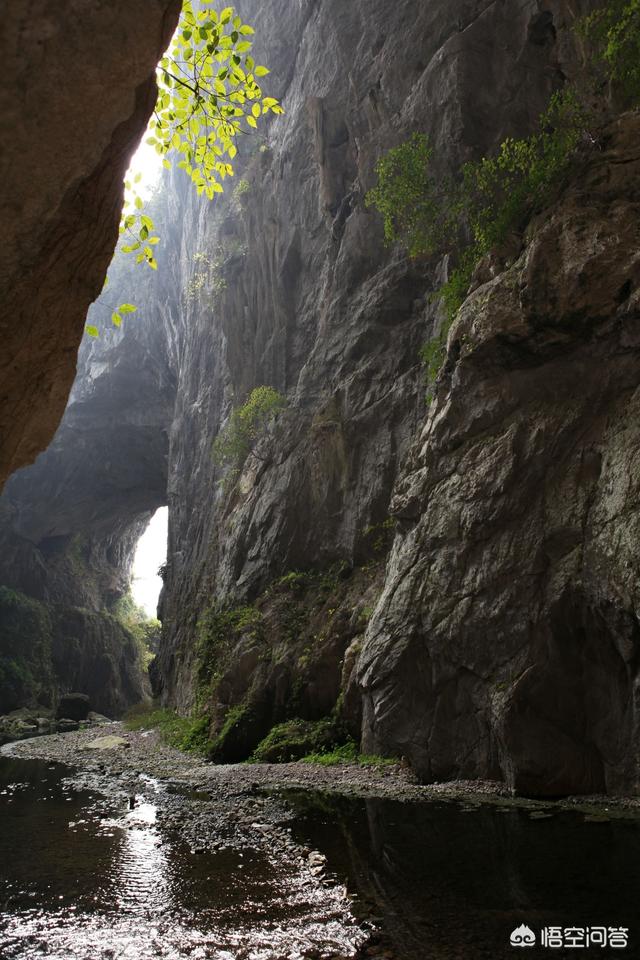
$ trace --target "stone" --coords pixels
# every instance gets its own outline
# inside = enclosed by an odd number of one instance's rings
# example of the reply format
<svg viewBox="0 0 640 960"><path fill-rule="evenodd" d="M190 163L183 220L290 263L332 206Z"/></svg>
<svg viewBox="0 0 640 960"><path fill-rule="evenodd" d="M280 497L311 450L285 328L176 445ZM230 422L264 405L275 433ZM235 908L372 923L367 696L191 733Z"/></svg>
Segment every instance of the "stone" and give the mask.
<svg viewBox="0 0 640 960"><path fill-rule="evenodd" d="M130 748L130 744L125 738L114 735L110 735L94 739L87 743L85 749L89 750L106 751L124 749Z"/></svg>
<svg viewBox="0 0 640 960"><path fill-rule="evenodd" d="M96 725L98 726L107 724L112 722L109 718L101 714L94 711L89 711L86 718L88 722L92 725Z"/></svg>
<svg viewBox="0 0 640 960"><path fill-rule="evenodd" d="M86 694L78 693L67 693L60 697L56 713L56 719L64 718L76 721L82 721L86 720L90 709L90 702L89 698Z"/></svg>

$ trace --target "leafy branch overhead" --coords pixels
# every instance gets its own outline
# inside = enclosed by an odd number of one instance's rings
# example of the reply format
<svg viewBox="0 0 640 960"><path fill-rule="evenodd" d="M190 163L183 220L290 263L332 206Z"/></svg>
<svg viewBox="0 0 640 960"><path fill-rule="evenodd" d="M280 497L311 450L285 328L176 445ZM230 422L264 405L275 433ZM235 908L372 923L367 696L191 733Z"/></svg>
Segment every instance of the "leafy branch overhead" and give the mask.
<svg viewBox="0 0 640 960"><path fill-rule="evenodd" d="M199 195L203 194L210 200L223 191L223 181L234 174L233 161L238 152L237 139L256 130L260 119L267 114L282 114L283 110L276 98L265 95L260 82L270 71L251 57L253 28L244 22L231 5L218 12L212 8L212 0L201 0L197 12L191 0L184 0L178 27L169 50L159 63L157 70L158 97L149 126L147 141L163 159L163 165L170 170L173 156L179 156L176 166L189 176ZM126 181L127 198L120 227L124 242L120 250L126 254L135 254L136 261L157 270L154 248L160 240L153 219L144 212L144 201L134 192L138 176L133 183ZM118 327L126 309L124 304L113 313L112 320ZM91 335L97 335L97 328L88 326L86 330Z"/></svg>

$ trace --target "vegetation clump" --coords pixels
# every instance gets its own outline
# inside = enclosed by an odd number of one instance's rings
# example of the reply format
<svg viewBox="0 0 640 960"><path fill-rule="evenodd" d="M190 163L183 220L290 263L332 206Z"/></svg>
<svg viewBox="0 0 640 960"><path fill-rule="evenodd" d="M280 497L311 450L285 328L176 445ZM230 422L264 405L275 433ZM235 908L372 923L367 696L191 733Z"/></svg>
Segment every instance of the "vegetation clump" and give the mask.
<svg viewBox="0 0 640 960"><path fill-rule="evenodd" d="M129 730L148 730L157 729L163 741L168 745L184 751L204 756L207 752L210 721L207 717L201 716L190 718L181 717L173 711L166 709L147 708L134 710L126 717L125 724Z"/></svg>
<svg viewBox="0 0 640 960"><path fill-rule="evenodd" d="M139 660L144 670L148 669L158 650L162 625L158 619L148 617L145 610L136 603L130 590L114 604L113 612L115 616L133 638L138 650Z"/></svg>
<svg viewBox="0 0 640 960"><path fill-rule="evenodd" d="M286 399L276 390L269 386L260 386L253 389L244 403L233 410L229 419L213 443L212 454L215 464L232 468L231 478L236 478L242 465L251 452L257 457L256 447L265 434L268 425L286 405Z"/></svg>
<svg viewBox="0 0 640 960"><path fill-rule="evenodd" d="M325 766L332 766L344 764L357 764L361 766L379 768L398 764L398 759L373 755L361 754L355 741L350 740L345 743L329 751L322 751L306 755L301 760L305 763L315 763Z"/></svg>
<svg viewBox="0 0 640 960"><path fill-rule="evenodd" d="M340 724L333 718L312 721L296 718L276 725L255 749L251 758L252 762L280 763L298 760L313 752L327 752L335 747L345 737Z"/></svg>
<svg viewBox="0 0 640 960"><path fill-rule="evenodd" d="M640 98L640 0L609 0L606 4L583 19L578 25L578 33L591 42L595 49L595 58L598 66L601 81L614 87L614 94L619 94L622 106L636 106Z"/></svg>
<svg viewBox="0 0 640 960"><path fill-rule="evenodd" d="M240 634L246 634L255 639L261 638L262 615L256 607L248 605L232 607L226 607L219 603L214 602L205 611L198 622L196 649L197 676L200 687L205 687L218 677L231 649L232 643ZM205 694L201 690L201 699Z"/></svg>

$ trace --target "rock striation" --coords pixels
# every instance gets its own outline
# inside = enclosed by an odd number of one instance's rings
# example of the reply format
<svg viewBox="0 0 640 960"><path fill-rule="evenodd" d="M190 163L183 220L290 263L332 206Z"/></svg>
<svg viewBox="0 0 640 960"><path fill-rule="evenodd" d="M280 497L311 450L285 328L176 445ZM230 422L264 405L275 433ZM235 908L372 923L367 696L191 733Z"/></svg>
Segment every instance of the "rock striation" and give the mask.
<svg viewBox="0 0 640 960"><path fill-rule="evenodd" d="M124 172L145 128L156 98L155 67L177 23L181 0L120 0L107 4L95 0L79 5L73 0L59 0L53 5L43 0L18 0L1 20L0 53L4 69L0 111L10 135L0 162L0 219L3 225L3 242L0 254L0 332L3 346L0 358L0 488L11 471L28 463L49 443L63 414L76 369L76 357L89 304L98 296L115 246L122 202Z"/></svg>
<svg viewBox="0 0 640 960"><path fill-rule="evenodd" d="M490 150L506 136L527 132L555 89L579 69L580 56L569 28L578 12L567 4L524 3L384 4L351 4L348 11L330 0L313 5L276 4L255 18L266 61L273 65L287 114L271 126L268 142L244 163L244 193L211 217L187 210L183 253L214 252L224 267L222 284L209 274L203 295L189 306L170 456L171 545L163 603L165 635L155 678L165 700L187 711L199 697L207 634L201 625L222 606L251 602L269 625L260 642L252 630L230 630L228 649L210 648L221 676L208 691L216 748L227 735L247 753L271 723L299 711L300 659L312 669L332 662L332 689L342 688L336 706L352 730L364 705L363 743L370 750L407 756L424 779L458 776L506 776L519 790L593 789L599 781L543 770L536 784L512 770L495 737L480 737L478 704L466 690L474 685L455 644L451 650L451 682L440 728L448 763L438 762L438 739L430 740L433 669L412 626L419 613L415 591L429 588L422 576L439 541L422 540L413 547L422 564L408 590L396 598L396 545L387 571L383 598L363 637L370 607L344 606L339 592L326 612L357 626L337 640L331 623L301 644L302 628L291 638L282 622L275 623L268 585L298 571L326 570L338 562L357 573L371 562L365 533L394 519L408 524L396 506L413 468L402 464L425 415L423 373L416 359L418 347L439 329L440 314L430 295L440 282L447 264L412 264L383 246L379 222L363 201L380 154L417 128L428 133L445 172L470 156ZM211 444L232 406L263 382L287 395L288 405L255 457L249 457L231 494L220 483L220 472L211 460ZM449 425L449 407L443 406L442 428L451 443L476 415L473 405ZM294 67L281 57L280 24L285 20L297 54ZM466 545L450 501L443 492L442 521ZM486 658L502 691L500 644L486 646ZM382 603L398 601L392 630L387 628ZM413 505L416 521L427 511L427 496ZM315 69L326 48L335 52L324 70ZM282 657L283 634L295 658ZM509 630L518 637L522 628L516 616ZM631 788L624 776L609 788ZM448 599L454 581L441 586ZM505 718L500 729L517 729ZM571 766L558 757L559 771ZM322 655L329 644L334 660ZM306 705L315 701L307 686Z"/></svg>

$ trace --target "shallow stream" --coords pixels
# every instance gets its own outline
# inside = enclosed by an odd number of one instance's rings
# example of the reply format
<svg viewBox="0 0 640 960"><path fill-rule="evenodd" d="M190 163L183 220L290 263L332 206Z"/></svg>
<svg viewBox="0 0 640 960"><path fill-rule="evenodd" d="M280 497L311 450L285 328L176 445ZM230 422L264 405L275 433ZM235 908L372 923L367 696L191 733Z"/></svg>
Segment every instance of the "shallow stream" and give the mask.
<svg viewBox="0 0 640 960"><path fill-rule="evenodd" d="M156 820L157 805L148 791L127 801L75 789L65 768L38 761L1 757L0 762L0 956L5 960L93 960L207 958L214 960L288 960L374 956L406 960L518 957L523 951L508 945L511 932L524 923L539 938L542 928L628 927L627 947L528 948L527 957L561 956L640 957L640 821L633 819L590 818L579 812L548 813L503 805L335 799L322 794L292 793L285 796L294 814L287 827L292 839L291 855L275 855L269 843L199 852ZM301 847L315 851L309 859L298 856Z"/></svg>

